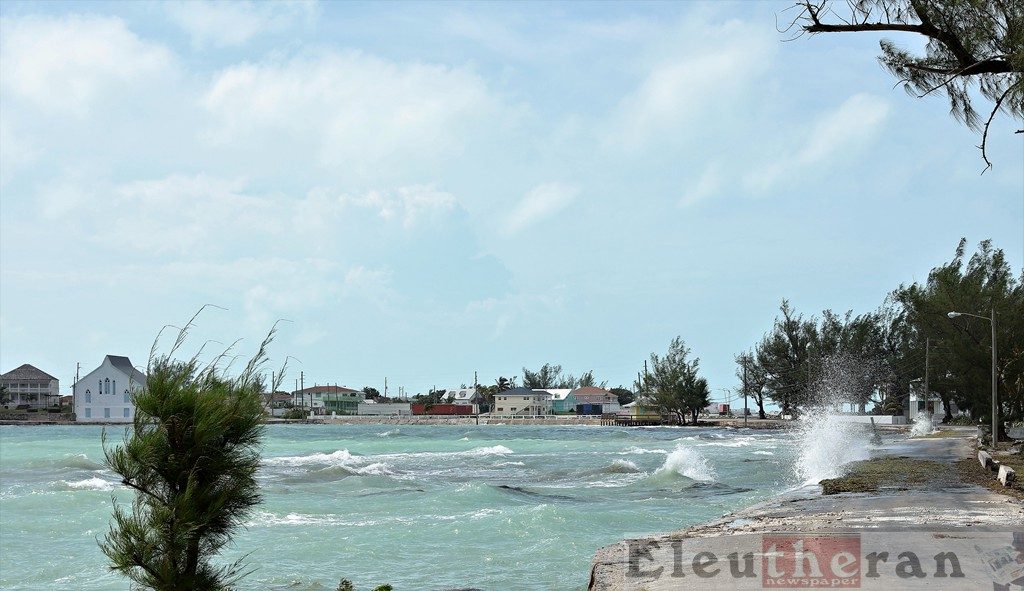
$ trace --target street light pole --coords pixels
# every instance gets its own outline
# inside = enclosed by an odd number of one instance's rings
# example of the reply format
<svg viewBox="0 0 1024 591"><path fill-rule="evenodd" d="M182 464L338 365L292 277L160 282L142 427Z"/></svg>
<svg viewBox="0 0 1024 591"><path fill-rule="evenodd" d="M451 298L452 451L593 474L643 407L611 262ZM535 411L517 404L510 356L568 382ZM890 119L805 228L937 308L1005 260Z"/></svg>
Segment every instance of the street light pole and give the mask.
<svg viewBox="0 0 1024 591"><path fill-rule="evenodd" d="M993 305L990 318L983 316L974 314L951 311L946 315L951 319L961 316L970 316L990 321L991 329L992 353L991 372L992 394L992 444L994 449L998 440L998 403L997 359L996 320L995 309Z"/></svg>

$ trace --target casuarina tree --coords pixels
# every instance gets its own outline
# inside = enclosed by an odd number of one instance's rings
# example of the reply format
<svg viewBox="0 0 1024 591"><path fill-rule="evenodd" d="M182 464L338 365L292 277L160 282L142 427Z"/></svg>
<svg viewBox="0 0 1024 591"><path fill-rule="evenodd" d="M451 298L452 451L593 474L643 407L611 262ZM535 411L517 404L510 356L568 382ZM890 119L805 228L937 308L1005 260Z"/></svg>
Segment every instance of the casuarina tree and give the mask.
<svg viewBox="0 0 1024 591"><path fill-rule="evenodd" d="M174 352L183 342L191 321L179 334L172 352L159 357L151 353L145 386L132 395L137 414L121 445L111 448L104 442L106 465L121 477L121 483L136 492L130 508L115 504L113 522L100 547L110 560L110 568L133 581L133 587L158 591L202 591L226 589L248 573L242 559L222 566L213 561L261 499L256 481L264 415L261 402L262 381L260 371L274 333L273 329L254 356L236 377L230 377L216 362L203 366L195 356L186 362L173 359Z"/></svg>
<svg viewBox="0 0 1024 591"><path fill-rule="evenodd" d="M687 415L691 415L694 426L696 425L700 411L710 404L710 393L706 380L698 375L699 365L699 358L689 359L690 351L679 336L671 341L668 352L663 356L652 353L650 357L651 366L649 373L645 374L642 390L651 394L654 404L662 413L674 416L680 424L684 423Z"/></svg>
<svg viewBox="0 0 1024 591"><path fill-rule="evenodd" d="M847 0L843 2L828 0L798 0L795 5L797 12L790 29L809 34L853 32L878 32L916 35L924 44L923 53L914 53L885 38L881 42L880 63L898 78L908 93L920 97L936 94L946 94L952 115L981 134L979 147L986 169L991 167L986 148L990 126L998 112L1011 116L1019 125L1024 115L1024 4L1017 0ZM980 114L974 105L979 98L989 102Z"/></svg>

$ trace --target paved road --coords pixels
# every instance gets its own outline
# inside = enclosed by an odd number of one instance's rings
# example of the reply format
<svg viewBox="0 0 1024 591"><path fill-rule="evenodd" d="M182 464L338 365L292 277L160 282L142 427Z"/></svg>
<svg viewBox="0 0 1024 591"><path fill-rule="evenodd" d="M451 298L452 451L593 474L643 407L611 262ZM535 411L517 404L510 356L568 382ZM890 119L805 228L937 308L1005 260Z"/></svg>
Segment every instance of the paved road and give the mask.
<svg viewBox="0 0 1024 591"><path fill-rule="evenodd" d="M1017 575L1004 572L988 573L985 560L1024 570L1024 546L1016 557L1011 552L1012 530L1024 531L1024 503L955 478L875 493L846 493L828 496L817 495L817 487L793 492L694 528L625 541L600 549L593 559L589 590L598 591L651 591L693 589L759 589L772 586L757 578L733 578L719 572L717 577L702 576L716 570L728 572L733 563L718 562L696 574L690 560L703 551L722 561L733 552L754 551L757 566L767 570L765 537L778 533L803 534L812 536L852 534L863 548L861 554L866 557L868 548L891 550L892 562L903 552L910 551L921 557L923 576L896 577L893 565L875 565L882 569L877 578L859 578L857 586L862 589L993 589L993 583L1012 581ZM970 429L955 437L927 439L905 439L876 449L875 456L902 456L951 463L974 455ZM964 578L935 578L933 557L944 550L956 552L963 558ZM993 560L977 553L990 547L1010 552L1010 559ZM860 572L868 572L866 562Z"/></svg>

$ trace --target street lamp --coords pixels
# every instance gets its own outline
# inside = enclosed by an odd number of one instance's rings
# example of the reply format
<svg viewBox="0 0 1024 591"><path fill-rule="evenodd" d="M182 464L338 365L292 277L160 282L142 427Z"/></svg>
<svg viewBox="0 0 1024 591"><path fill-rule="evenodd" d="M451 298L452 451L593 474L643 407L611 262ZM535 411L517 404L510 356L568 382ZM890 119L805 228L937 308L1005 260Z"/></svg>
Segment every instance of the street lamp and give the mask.
<svg viewBox="0 0 1024 591"><path fill-rule="evenodd" d="M989 321L991 326L992 354L991 381L992 383L992 444L994 448L998 440L998 408L997 385L997 358L996 325L995 308L993 307L990 317L967 313L951 311L947 315L950 319L954 319L960 316L969 316Z"/></svg>

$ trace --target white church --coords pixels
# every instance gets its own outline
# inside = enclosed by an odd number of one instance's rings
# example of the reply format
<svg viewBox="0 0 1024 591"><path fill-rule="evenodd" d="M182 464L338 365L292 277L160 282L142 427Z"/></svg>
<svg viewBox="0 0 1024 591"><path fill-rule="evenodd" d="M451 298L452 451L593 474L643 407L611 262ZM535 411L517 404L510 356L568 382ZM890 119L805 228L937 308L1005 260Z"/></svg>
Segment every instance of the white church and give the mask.
<svg viewBox="0 0 1024 591"><path fill-rule="evenodd" d="M129 358L123 356L107 355L99 367L77 381L73 389L75 416L77 422L132 422L136 410L131 400L131 394L145 386L147 376L133 366Z"/></svg>

